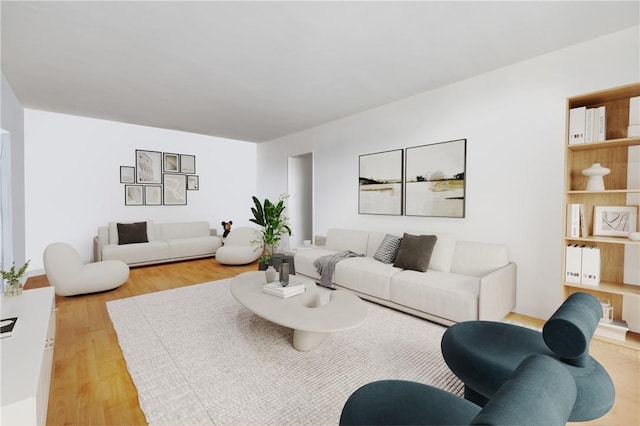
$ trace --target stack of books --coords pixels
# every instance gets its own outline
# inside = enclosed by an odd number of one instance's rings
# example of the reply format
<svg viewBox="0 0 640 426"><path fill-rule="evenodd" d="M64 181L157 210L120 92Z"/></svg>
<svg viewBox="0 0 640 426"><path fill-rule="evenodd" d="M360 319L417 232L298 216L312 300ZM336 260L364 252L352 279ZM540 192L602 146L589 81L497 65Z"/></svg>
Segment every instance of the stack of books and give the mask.
<svg viewBox="0 0 640 426"><path fill-rule="evenodd" d="M569 144L587 143L603 141L606 139L606 109L604 105L594 108L579 107L570 109L569 114Z"/></svg>
<svg viewBox="0 0 640 426"><path fill-rule="evenodd" d="M595 334L599 336L620 341L625 341L627 331L629 330L627 323L624 321L617 320L613 320L613 322L611 323L600 322L595 330Z"/></svg>
<svg viewBox="0 0 640 426"><path fill-rule="evenodd" d="M601 263L599 247L574 244L569 244L566 248L566 274L565 279L567 283L574 283L586 285L599 285L600 281L600 271Z"/></svg>
<svg viewBox="0 0 640 426"><path fill-rule="evenodd" d="M590 235L589 234L585 218L585 208L583 204L567 204L567 237L572 238L586 237Z"/></svg>
<svg viewBox="0 0 640 426"><path fill-rule="evenodd" d="M282 287L279 281L268 283L263 286L263 292L276 296L283 298L291 297L305 292L305 286L303 281L296 280L292 277L290 277L290 284L286 287Z"/></svg>
<svg viewBox="0 0 640 426"><path fill-rule="evenodd" d="M14 318L10 318L2 319L0 323L0 338L3 338L11 336L15 326L18 318L16 317L12 317Z"/></svg>

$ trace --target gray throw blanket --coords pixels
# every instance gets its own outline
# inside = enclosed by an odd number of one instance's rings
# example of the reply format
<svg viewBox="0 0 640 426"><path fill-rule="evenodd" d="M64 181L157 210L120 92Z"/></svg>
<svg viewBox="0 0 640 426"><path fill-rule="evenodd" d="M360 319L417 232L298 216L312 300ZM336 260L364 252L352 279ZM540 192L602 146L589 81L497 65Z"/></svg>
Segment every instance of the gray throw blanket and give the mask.
<svg viewBox="0 0 640 426"><path fill-rule="evenodd" d="M334 254L319 257L314 261L314 265L321 277L320 285L325 287L332 288L332 280L336 263L344 259L354 257L363 257L365 254L359 254L348 250Z"/></svg>

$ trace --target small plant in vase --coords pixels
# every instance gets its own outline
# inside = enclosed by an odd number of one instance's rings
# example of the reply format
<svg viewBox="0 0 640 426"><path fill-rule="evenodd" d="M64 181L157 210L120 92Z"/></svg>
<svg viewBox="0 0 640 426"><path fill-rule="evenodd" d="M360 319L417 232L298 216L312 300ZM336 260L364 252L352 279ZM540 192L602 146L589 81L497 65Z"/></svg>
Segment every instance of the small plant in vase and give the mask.
<svg viewBox="0 0 640 426"><path fill-rule="evenodd" d="M14 260L12 266L8 271L0 270L0 273L3 279L7 281L8 286L5 290L4 294L10 296L14 296L22 294L22 288L20 284L20 279L26 271L30 261L29 259L16 273L16 265Z"/></svg>
<svg viewBox="0 0 640 426"><path fill-rule="evenodd" d="M261 227L260 234L261 238L252 241L252 244L262 247L263 251L259 261L261 265L268 265L275 250L284 234L292 235L292 232L289 223L289 218L284 214L285 206L284 202L288 198L288 194L282 194L279 198L277 203L273 203L266 198L262 204L256 196L252 197L255 206L251 208L254 217L249 220Z"/></svg>

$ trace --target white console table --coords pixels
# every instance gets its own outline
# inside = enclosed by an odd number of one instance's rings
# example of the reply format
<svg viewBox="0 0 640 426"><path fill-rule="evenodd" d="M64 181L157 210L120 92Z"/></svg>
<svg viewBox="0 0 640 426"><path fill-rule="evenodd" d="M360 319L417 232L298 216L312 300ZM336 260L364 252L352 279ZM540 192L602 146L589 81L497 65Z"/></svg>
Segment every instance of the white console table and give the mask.
<svg viewBox="0 0 640 426"><path fill-rule="evenodd" d="M2 426L25 425L45 425L46 421L52 367L55 332L55 296L53 286L24 291L22 295L10 297L1 296L1 318L19 317L11 336L0 339L1 367L1 422Z"/></svg>

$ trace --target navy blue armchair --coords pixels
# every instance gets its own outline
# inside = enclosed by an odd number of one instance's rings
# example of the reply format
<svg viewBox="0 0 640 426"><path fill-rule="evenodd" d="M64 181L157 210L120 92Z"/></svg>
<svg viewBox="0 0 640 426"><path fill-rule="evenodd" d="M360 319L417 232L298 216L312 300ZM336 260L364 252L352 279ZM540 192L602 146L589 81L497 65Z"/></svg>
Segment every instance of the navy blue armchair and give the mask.
<svg viewBox="0 0 640 426"><path fill-rule="evenodd" d="M565 425L576 401L577 391L573 377L559 361L543 355L535 355L525 359L497 391L491 400L483 408L451 393L424 384L397 380L387 380L370 383L358 389L350 396L342 410L340 425L541 425L549 426Z"/></svg>
<svg viewBox="0 0 640 426"><path fill-rule="evenodd" d="M524 359L535 354L548 356L556 360L574 379L578 395L568 420L573 422L593 420L602 416L610 410L615 400L615 390L612 380L602 365L589 355L589 344L601 316L601 305L596 298L586 293L575 293L568 297L565 301L545 324L541 332L512 324L484 321L471 321L455 324L447 329L441 343L442 354L448 366L465 383L465 398L481 407L493 399L498 391Z"/></svg>

